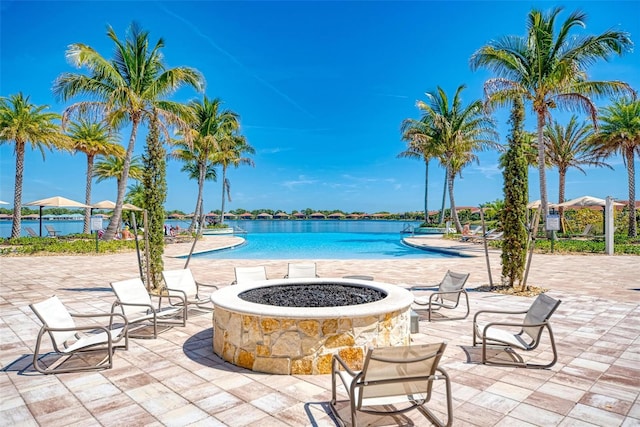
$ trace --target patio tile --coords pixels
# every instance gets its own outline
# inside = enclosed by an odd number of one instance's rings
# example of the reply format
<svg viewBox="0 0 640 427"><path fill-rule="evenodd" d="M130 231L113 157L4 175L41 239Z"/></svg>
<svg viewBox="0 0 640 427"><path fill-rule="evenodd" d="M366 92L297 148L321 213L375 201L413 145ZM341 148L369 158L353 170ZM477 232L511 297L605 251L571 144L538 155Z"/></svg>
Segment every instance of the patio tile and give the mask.
<svg viewBox="0 0 640 427"><path fill-rule="evenodd" d="M193 405L185 405L165 413L160 417L160 421L165 425L170 427L173 426L179 427L189 425L196 422L208 419L208 414L197 407Z"/></svg>
<svg viewBox="0 0 640 427"><path fill-rule="evenodd" d="M230 426L241 426L260 421L270 416L252 405L247 403L244 403L221 412L216 413L215 417ZM266 424L260 423L262 425Z"/></svg>
<svg viewBox="0 0 640 427"><path fill-rule="evenodd" d="M73 312L109 312L113 298L107 282L137 276L137 264L130 254L101 255L97 264L78 256L1 258L0 274L4 294L0 298L0 366L7 369L0 373L0 425L67 425L71 420L78 425L129 425L286 426L297 427L303 425L336 426L327 409L331 394L331 376L283 376L251 372L223 361L212 352L211 315L191 316L186 327L173 327L154 340L131 339L129 351L116 351L114 369L97 372L43 376L30 368L30 357L40 325L27 304L57 293ZM415 344L446 340L450 343L441 362L452 379L455 426L548 426L639 425L640 363L640 307L637 296L637 257L535 255L528 282L542 285L563 302L552 319L560 361L551 369L541 370L484 366L469 358L471 343L471 320L438 323L420 322L420 333L410 336ZM324 277L366 273L389 283L434 283L449 269L463 268L471 273L470 287L488 283L484 256L460 259L418 260L318 260L318 270ZM232 281L234 265L255 265L253 260L227 260L215 261L193 258L190 265L196 277L206 282L227 285ZM472 309L527 309L532 298L475 292L470 294ZM267 270L277 276L285 274L288 260L264 260ZM434 388L434 409L442 414L442 385ZM522 356L550 357L549 345L543 342L541 348ZM424 425L425 419L414 410L405 418L416 425ZM181 269L184 261L165 256L165 266ZM493 264L499 265L499 252L489 252ZM454 242L436 239L437 244L458 245ZM599 284L604 281L610 284L605 291ZM76 290L94 288L91 293Z"/></svg>
<svg viewBox="0 0 640 427"><path fill-rule="evenodd" d="M524 403L522 403L510 412L508 416L539 426L543 426L556 425L563 419L563 415L544 409Z"/></svg>
<svg viewBox="0 0 640 427"><path fill-rule="evenodd" d="M578 403L568 415L571 417L589 422L599 426L607 427L621 424L624 419L624 416L600 409Z"/></svg>
<svg viewBox="0 0 640 427"><path fill-rule="evenodd" d="M633 402L618 399L604 395L592 393L588 393L584 396L583 396L579 403L623 415L626 415L629 411Z"/></svg>
<svg viewBox="0 0 640 427"><path fill-rule="evenodd" d="M535 391L522 402L524 403L560 414L565 415L571 411L575 405L575 401L565 399L538 391Z"/></svg>

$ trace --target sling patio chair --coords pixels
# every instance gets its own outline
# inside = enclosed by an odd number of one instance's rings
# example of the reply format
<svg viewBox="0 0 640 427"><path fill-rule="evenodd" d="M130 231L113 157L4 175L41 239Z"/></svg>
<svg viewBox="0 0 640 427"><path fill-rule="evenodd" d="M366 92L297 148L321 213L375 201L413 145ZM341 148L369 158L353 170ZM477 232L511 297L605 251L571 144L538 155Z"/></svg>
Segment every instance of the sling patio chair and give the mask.
<svg viewBox="0 0 640 427"><path fill-rule="evenodd" d="M316 263L288 263L288 271L284 278L314 278L318 277Z"/></svg>
<svg viewBox="0 0 640 427"><path fill-rule="evenodd" d="M257 281L267 280L266 269L264 266L258 266L254 267L234 267L235 279L231 284L244 284L252 282Z"/></svg>
<svg viewBox="0 0 640 427"><path fill-rule="evenodd" d="M203 294L203 288L208 288L209 293L218 289L218 286L200 283L195 280L191 270L187 269L165 270L161 273L165 282L168 295L167 298L170 306L181 306L184 302L187 306L187 312L185 316L188 320L188 310L189 306L194 306L197 310L213 311L213 306L209 294ZM181 298L172 298L177 295Z"/></svg>
<svg viewBox="0 0 640 427"><path fill-rule="evenodd" d="M358 426L358 412L382 416L389 415L393 416L417 409L434 424L439 426L452 425L453 411L450 379L445 370L438 366L446 347L446 342L441 343L388 347L370 348L367 352L361 371L353 371L337 353L332 358L332 398L330 408L343 427L345 423L340 416L337 406L337 378L341 380L349 400L350 406L351 426ZM446 423L440 420L426 405L431 400L434 381L445 380L447 417Z"/></svg>
<svg viewBox="0 0 640 427"><path fill-rule="evenodd" d="M553 333L549 321L551 316L562 302L542 293L536 298L528 310L520 311L505 311L483 310L479 311L474 315L473 324L473 346L482 343L482 363L490 365L523 367L528 368L550 368L557 362L557 352ZM548 364L538 363L526 363L522 357L512 350L512 346L525 351L530 351L536 349L540 343L544 328L548 331L553 355L553 359ZM486 346L503 346L514 361L490 361L486 355ZM492 322L482 325L477 321L479 316L484 313L490 313L499 314L499 321ZM508 314L525 314L523 322L511 322L502 320ZM511 331L497 327L510 327ZM519 328L519 332L513 333Z"/></svg>
<svg viewBox="0 0 640 427"><path fill-rule="evenodd" d="M30 237L41 237L35 231L32 227L25 227L25 230L29 236Z"/></svg>
<svg viewBox="0 0 640 427"><path fill-rule="evenodd" d="M51 374L109 369L113 366L113 358L116 348L128 349L128 322L121 313L71 314L56 295L45 300L28 305L43 324L37 337L33 360L33 366L39 372L45 374ZM61 356L48 366L40 359L40 351L43 338L45 334L49 335L55 353ZM77 325L73 318L95 319L109 317L108 325L104 325L93 322L85 321L83 325ZM95 354L105 353L104 357L96 362L90 356ZM118 323L114 324L116 318Z"/></svg>
<svg viewBox="0 0 640 427"><path fill-rule="evenodd" d="M172 296L172 298L183 300L178 305L161 308L161 297L153 295L158 299L158 307L154 308L151 295L147 291L144 284L140 278L135 278L122 281L111 282L111 286L117 298L113 304L111 311L114 312L119 309L127 319L130 325L141 324L134 329L130 329L129 336L137 338L157 338L159 325L163 328L160 332L168 329L174 326L186 326L186 307L184 299L178 295ZM142 333L132 334L132 330L146 329L151 326L153 332L149 334Z"/></svg>
<svg viewBox="0 0 640 427"><path fill-rule="evenodd" d="M428 287L418 286L413 286L409 289L411 292L432 291L428 296L414 296L414 303L421 306L426 306L428 321L458 320L467 318L470 312L469 298L464 286L470 275L469 273L456 273L448 270L436 289ZM441 309L454 309L458 307L461 296L464 296L466 304L466 312L463 316L457 317L446 317L434 318L432 313Z"/></svg>
<svg viewBox="0 0 640 427"><path fill-rule="evenodd" d="M58 237L59 235L59 231L54 228L53 226L49 225L45 225L45 227L48 233L48 237Z"/></svg>

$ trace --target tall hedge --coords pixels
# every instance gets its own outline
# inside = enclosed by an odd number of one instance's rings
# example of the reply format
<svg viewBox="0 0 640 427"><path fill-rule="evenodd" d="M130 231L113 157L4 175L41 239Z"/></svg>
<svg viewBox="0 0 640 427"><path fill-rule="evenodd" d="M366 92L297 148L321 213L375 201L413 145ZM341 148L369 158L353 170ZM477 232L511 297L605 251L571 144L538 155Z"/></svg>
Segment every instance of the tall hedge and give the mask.
<svg viewBox="0 0 640 427"><path fill-rule="evenodd" d="M528 237L526 226L527 216L528 190L528 166L523 146L524 138L523 124L524 120L524 109L522 100L518 98L513 103L509 122L511 126L511 132L508 138L508 148L502 160L504 168L503 174L504 180L504 207L501 217L504 234L502 245L502 284L512 286L522 283L526 260L527 241Z"/></svg>
<svg viewBox="0 0 640 427"><path fill-rule="evenodd" d="M151 289L157 289L161 287L162 280L164 241L164 226L165 216L164 205L166 198L167 187L166 178L166 152L160 138L157 114L151 121L146 141L145 151L142 156L143 164L143 173L142 182L144 194L144 204L148 214L149 262L150 277L147 278L147 287Z"/></svg>

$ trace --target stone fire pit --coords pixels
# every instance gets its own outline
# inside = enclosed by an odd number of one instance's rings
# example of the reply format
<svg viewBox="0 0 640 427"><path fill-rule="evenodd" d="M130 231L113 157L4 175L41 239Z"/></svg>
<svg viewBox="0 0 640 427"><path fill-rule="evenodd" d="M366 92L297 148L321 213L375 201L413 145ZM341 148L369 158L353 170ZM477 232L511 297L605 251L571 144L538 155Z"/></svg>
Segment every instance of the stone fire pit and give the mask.
<svg viewBox="0 0 640 427"><path fill-rule="evenodd" d="M229 286L213 293L211 298L215 307L213 319L213 350L218 356L235 365L256 371L277 374L330 374L332 354L339 354L354 369L361 369L366 347L408 345L410 336L410 308L413 298L407 290L389 284L355 279L325 278L307 279L284 279L263 281L250 284ZM344 292L336 289L328 293L333 294L341 293L349 305L327 306L316 306L325 296L321 285L345 287ZM282 306L251 302L243 298L264 301L265 288L284 289L284 293L267 291L267 302L278 303L285 296L287 301L299 300L298 305L312 305L308 306ZM377 293L379 301L357 303L372 300Z"/></svg>

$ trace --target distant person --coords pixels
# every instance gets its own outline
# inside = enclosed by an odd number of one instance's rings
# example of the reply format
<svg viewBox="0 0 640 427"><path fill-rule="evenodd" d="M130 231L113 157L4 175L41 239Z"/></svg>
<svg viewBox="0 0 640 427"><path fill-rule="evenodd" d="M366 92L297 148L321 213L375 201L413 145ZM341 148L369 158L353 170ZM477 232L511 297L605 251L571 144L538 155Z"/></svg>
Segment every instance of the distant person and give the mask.
<svg viewBox="0 0 640 427"><path fill-rule="evenodd" d="M129 231L129 227L128 226L124 226L126 227L122 230L122 239L125 240L132 240L133 238L133 234Z"/></svg>
<svg viewBox="0 0 640 427"><path fill-rule="evenodd" d="M462 232L462 236L461 241L465 241L469 240L470 236L471 236L470 225L471 224L467 223L463 226Z"/></svg>

